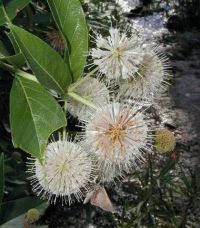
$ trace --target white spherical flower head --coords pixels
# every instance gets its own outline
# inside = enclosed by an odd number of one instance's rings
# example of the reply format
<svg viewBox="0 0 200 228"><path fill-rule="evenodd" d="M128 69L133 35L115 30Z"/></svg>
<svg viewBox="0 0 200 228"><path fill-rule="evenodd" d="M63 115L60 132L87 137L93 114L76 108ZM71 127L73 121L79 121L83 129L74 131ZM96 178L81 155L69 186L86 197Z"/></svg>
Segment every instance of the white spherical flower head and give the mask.
<svg viewBox="0 0 200 228"><path fill-rule="evenodd" d="M138 71L133 79L128 82L124 80L124 84L122 84L121 91L124 91L126 96L132 97L136 99L143 99L148 101L152 101L155 98L159 98L167 89L169 84L169 80L171 76L170 71L170 65L167 58L159 49L159 48L154 49L152 48L151 50L147 50L143 57L143 59Z"/></svg>
<svg viewBox="0 0 200 228"><path fill-rule="evenodd" d="M77 200L82 199L84 192L87 192L88 185L92 177L93 167L92 161L88 154L83 150L81 146L72 142L64 141L58 140L60 141L53 142L48 145L45 154L43 164L41 164L36 160L33 165L28 171L35 174L30 178L33 186L33 190L39 195L45 198L48 198L49 201L55 203L58 199L62 201L62 203L71 203L73 195Z"/></svg>
<svg viewBox="0 0 200 228"><path fill-rule="evenodd" d="M99 80L90 77L90 78L85 79L85 78L78 79L81 81L77 81L78 85L73 91L74 92L87 101L95 105L95 106L104 104L105 103L109 101L109 91L104 83L99 81ZM92 110L92 108L91 107L80 102L69 96L68 101L68 105L67 105L69 113L74 116L84 120L88 118L89 114Z"/></svg>
<svg viewBox="0 0 200 228"><path fill-rule="evenodd" d="M142 59L143 50L139 41L139 38L137 34L133 32L129 36L125 33L120 32L120 30L115 28L110 28L109 32L109 36L104 38L102 35L97 35L96 40L96 46L98 47L92 49L90 53L94 61L95 65L99 66L99 71L105 75L109 79L127 79L133 77L133 75L138 69L138 67Z"/></svg>
<svg viewBox="0 0 200 228"><path fill-rule="evenodd" d="M125 106L121 104L116 102L116 103L107 104L106 106L99 108L88 123L86 123L85 130L85 139L84 141L91 153L95 154L100 166L100 170L102 170L102 180L105 181L110 180L117 175L121 175L123 171L128 172L137 159L141 159L143 156L143 149L147 148L148 142L149 144L151 138L147 120L145 120L144 114L136 107Z"/></svg>

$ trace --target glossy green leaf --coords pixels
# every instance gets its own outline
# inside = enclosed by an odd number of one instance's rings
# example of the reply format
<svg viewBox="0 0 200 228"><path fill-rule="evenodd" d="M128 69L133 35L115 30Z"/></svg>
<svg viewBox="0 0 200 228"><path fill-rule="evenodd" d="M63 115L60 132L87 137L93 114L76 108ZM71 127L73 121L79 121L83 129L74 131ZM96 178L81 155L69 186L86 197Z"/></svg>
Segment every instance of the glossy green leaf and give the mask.
<svg viewBox="0 0 200 228"><path fill-rule="evenodd" d="M11 201L6 202L2 204L2 210L0 216L0 225L28 211L29 209L34 208L44 203L44 201L37 197L32 197L28 196L30 197L26 197Z"/></svg>
<svg viewBox="0 0 200 228"><path fill-rule="evenodd" d="M2 198L3 200L4 186L4 157L2 153L0 156L0 208L1 210Z"/></svg>
<svg viewBox="0 0 200 228"><path fill-rule="evenodd" d="M79 0L48 0L49 5L52 13L60 31L63 35L68 45L69 56L69 60L71 68L73 75L73 80L76 81L81 75L83 71L86 61L86 54L88 50L88 30L86 22L85 17L81 4Z"/></svg>
<svg viewBox="0 0 200 228"><path fill-rule="evenodd" d="M4 0L5 1L1 0L0 1L0 25L5 24L7 20L3 10L3 6L5 9L7 14L11 21L17 14L18 12L19 11L25 7L30 1L31 0L6 0L8 1Z"/></svg>
<svg viewBox="0 0 200 228"><path fill-rule="evenodd" d="M40 84L32 80L22 77L16 77L14 80L10 96L10 121L12 134L12 138L14 146L18 147L31 154L39 159L41 159L47 143L49 136L56 130L66 125L66 120L65 115L59 104L54 100Z"/></svg>
<svg viewBox="0 0 200 228"><path fill-rule="evenodd" d="M21 50L31 67L35 75L42 85L49 89L55 90L59 95L64 95L66 88L70 85L71 81L71 75L68 66L57 52L46 43L37 37L21 28L17 27L18 26L11 25L11 30Z"/></svg>

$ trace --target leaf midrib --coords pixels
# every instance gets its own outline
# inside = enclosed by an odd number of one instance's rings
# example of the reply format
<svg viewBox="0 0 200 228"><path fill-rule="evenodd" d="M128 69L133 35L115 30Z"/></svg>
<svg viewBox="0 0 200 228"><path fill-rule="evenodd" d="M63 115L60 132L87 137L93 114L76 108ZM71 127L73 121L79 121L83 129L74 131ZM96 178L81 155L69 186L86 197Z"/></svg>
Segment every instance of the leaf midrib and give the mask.
<svg viewBox="0 0 200 228"><path fill-rule="evenodd" d="M17 78L24 93L25 97L26 100L30 111L32 117L32 121L34 126L35 131L38 144L40 154L41 156L41 150L39 142L38 134L36 126L34 120L34 116L32 111L31 106L28 99L28 96L22 82L21 82L19 78Z"/></svg>
<svg viewBox="0 0 200 228"><path fill-rule="evenodd" d="M62 88L58 82L56 81L52 75L48 73L48 72L37 60L25 46L23 42L19 39L19 36L18 38L23 45L23 47L28 53L35 63L39 65L44 72L45 73L48 75L57 86L59 89L61 93L62 91L62 95L64 92Z"/></svg>

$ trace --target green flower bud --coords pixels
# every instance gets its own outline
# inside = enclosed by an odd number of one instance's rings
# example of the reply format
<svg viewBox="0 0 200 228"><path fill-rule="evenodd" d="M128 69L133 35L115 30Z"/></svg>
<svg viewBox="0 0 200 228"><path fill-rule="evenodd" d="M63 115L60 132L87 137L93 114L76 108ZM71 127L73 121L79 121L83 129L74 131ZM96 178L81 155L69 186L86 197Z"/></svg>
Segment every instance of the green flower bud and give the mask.
<svg viewBox="0 0 200 228"><path fill-rule="evenodd" d="M35 223L38 219L39 219L40 215L39 211L35 208L33 208L29 210L28 211L26 215L26 219L29 224Z"/></svg>
<svg viewBox="0 0 200 228"><path fill-rule="evenodd" d="M161 129L163 130L158 130L156 131L155 144L156 151L159 153L166 153L174 150L176 144L176 140L174 134L170 131L166 129Z"/></svg>

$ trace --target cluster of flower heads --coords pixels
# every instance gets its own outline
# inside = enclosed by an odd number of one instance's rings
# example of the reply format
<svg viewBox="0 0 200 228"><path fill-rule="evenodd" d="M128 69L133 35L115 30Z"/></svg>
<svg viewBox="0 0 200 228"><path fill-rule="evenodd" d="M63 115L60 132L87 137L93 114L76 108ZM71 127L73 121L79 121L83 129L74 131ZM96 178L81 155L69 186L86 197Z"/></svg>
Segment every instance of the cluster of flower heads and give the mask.
<svg viewBox="0 0 200 228"><path fill-rule="evenodd" d="M116 28L110 28L108 36L104 37L98 33L95 40L96 46L89 51L93 61L94 73L81 78L70 87L67 107L70 114L79 119L82 131L77 133L76 140L73 141L66 138L51 142L47 147L41 164L38 160L32 162L29 171L34 174L30 177L33 189L38 195L48 198L52 203L60 200L64 203L71 203L73 199L82 200L88 192L92 192L97 184L101 184L112 181L118 177L122 177L136 167L138 163L145 159L146 153L151 152L154 138L154 129L151 122L146 113L147 103L150 104L156 99L160 97L166 90L170 77L168 60L158 47L144 45L142 41L136 32L123 32Z"/></svg>

